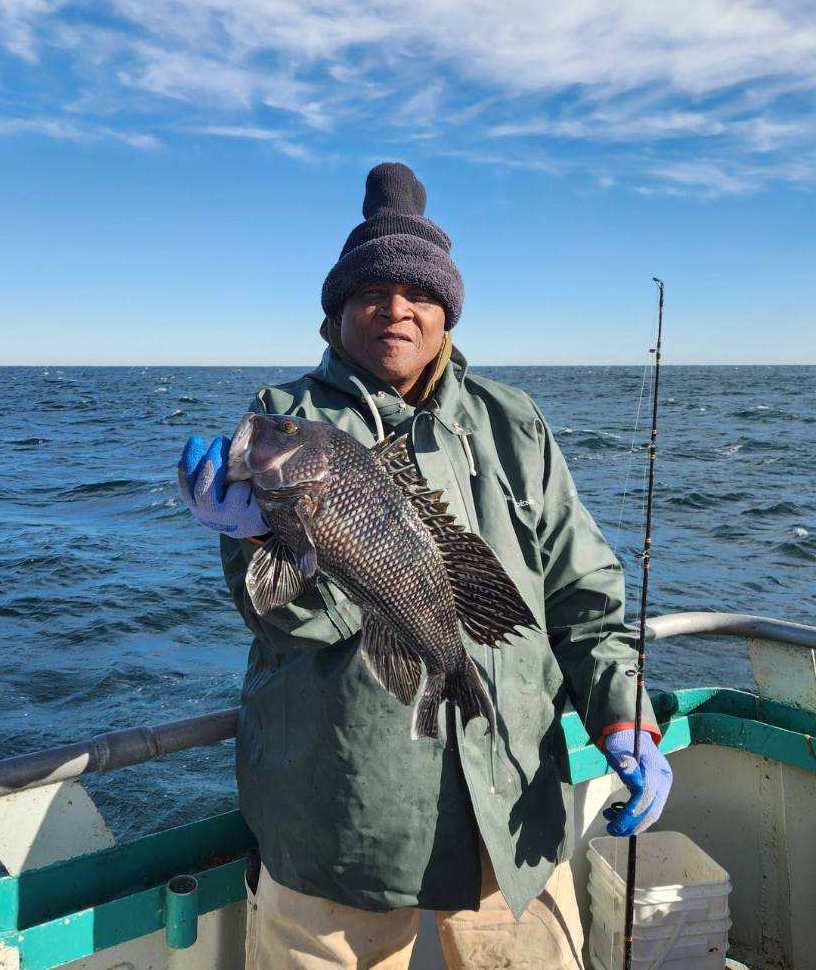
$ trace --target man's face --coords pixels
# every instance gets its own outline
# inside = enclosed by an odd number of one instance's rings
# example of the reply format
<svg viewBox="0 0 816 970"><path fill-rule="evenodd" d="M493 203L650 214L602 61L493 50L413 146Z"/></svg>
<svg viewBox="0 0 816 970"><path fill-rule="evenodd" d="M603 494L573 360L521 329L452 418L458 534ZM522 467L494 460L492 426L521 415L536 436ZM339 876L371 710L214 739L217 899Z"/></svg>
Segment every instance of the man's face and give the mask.
<svg viewBox="0 0 816 970"><path fill-rule="evenodd" d="M432 294L420 286L373 282L362 287L346 300L341 317L341 339L345 351L357 362L404 394L412 388L429 362L435 358L441 349L445 324L445 310Z"/></svg>

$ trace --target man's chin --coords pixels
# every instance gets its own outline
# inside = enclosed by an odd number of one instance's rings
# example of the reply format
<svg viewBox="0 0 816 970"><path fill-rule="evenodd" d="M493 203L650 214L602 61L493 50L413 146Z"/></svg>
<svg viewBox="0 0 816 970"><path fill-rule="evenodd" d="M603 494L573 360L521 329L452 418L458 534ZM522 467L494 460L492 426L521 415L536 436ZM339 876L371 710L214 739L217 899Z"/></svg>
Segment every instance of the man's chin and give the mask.
<svg viewBox="0 0 816 970"><path fill-rule="evenodd" d="M396 353L381 353L369 359L369 369L383 380L393 384L401 383L413 375L418 366L410 354L410 359L406 359L408 355Z"/></svg>

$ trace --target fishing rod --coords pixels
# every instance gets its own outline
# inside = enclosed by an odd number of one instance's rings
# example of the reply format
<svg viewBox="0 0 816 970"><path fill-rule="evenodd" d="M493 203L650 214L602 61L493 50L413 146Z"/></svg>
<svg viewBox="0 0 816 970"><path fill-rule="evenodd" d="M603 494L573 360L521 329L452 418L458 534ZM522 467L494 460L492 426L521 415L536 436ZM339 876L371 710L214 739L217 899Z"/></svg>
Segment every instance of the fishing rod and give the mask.
<svg viewBox="0 0 816 970"><path fill-rule="evenodd" d="M660 367L664 295L664 283L660 278L652 277L659 290L658 323L656 345L649 351L655 355L654 378L652 392L652 419L649 446L649 467L643 549L641 555L642 575L637 666L634 743L633 753L635 762L639 764L644 680L646 630L646 615L652 539L652 514L656 452L659 376ZM634 898L636 875L637 835L629 836L623 943L623 970L632 970L632 959Z"/></svg>

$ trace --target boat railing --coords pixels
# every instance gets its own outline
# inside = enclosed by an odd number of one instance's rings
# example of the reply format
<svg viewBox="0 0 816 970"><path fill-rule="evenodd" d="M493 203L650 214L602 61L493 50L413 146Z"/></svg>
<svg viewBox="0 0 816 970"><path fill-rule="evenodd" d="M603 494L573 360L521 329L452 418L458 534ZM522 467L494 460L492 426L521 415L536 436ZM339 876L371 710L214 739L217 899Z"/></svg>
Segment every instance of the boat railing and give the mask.
<svg viewBox="0 0 816 970"><path fill-rule="evenodd" d="M181 720L109 732L78 742L0 760L0 796L78 778L86 774L106 772L149 761L168 754L197 747L214 745L235 737L238 723L238 707ZM816 627L787 621L744 614L701 612L685 612L665 615L650 619L647 624L647 636L650 641L676 636L698 635L707 636L739 636L750 640L776 643L816 650Z"/></svg>

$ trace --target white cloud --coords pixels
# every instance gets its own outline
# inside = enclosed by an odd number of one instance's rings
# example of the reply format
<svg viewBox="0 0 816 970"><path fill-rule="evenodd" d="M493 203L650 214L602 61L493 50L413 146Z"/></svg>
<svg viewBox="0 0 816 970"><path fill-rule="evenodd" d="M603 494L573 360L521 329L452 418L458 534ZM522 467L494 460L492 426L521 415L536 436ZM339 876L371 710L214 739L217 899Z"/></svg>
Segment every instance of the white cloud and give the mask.
<svg viewBox="0 0 816 970"><path fill-rule="evenodd" d="M47 15L54 12L61 4L56 0L0 0L0 44L14 55L30 63L36 63L38 59L37 48L37 23Z"/></svg>
<svg viewBox="0 0 816 970"><path fill-rule="evenodd" d="M118 72L118 79L122 84L164 97L227 108L248 110L258 102L270 107L300 115L309 124L318 128L326 127L327 123L319 104L312 96L312 86L280 72L255 70L183 52L168 51L156 45L141 43L132 48L131 54L140 62L135 66Z"/></svg>
<svg viewBox="0 0 816 970"><path fill-rule="evenodd" d="M726 129L722 123L704 113L678 110L668 110L660 113L650 114L625 114L620 112L594 111L580 118L564 119L541 118L516 124L497 125L487 130L486 135L494 138L538 135L569 139L622 141L627 142L694 135L720 134Z"/></svg>
<svg viewBox="0 0 816 970"><path fill-rule="evenodd" d="M115 132L107 128L104 133L116 138L132 147L143 150L153 150L159 148L162 143L156 136L149 134L145 134L130 132Z"/></svg>
<svg viewBox="0 0 816 970"><path fill-rule="evenodd" d="M742 137L750 147L756 151L765 152L774 151L788 142L813 136L815 128L813 122L792 122L778 121L764 117L757 117L746 120L735 122L732 127L734 131Z"/></svg>
<svg viewBox="0 0 816 970"><path fill-rule="evenodd" d="M0 136L10 136L26 134L35 134L59 140L78 142L95 141L106 139L116 140L142 150L151 150L160 147L161 143L154 135L124 130L116 130L109 127L96 126L75 122L61 118L43 117L27 118L11 117L0 117Z"/></svg>
<svg viewBox="0 0 816 970"><path fill-rule="evenodd" d="M655 178L702 190L711 195L742 194L757 187L756 175L749 172L727 172L721 164L704 160L689 160L656 166L651 173Z"/></svg>
<svg viewBox="0 0 816 970"><path fill-rule="evenodd" d="M542 4L537 0L512 0L504 4L447 3L442 0L426 0L418 5L415 22L436 24L431 42L471 75L520 91L560 90L571 85L600 86L608 94L651 85L666 85L675 90L700 94L768 75L811 72L816 62L816 27L766 3L737 0L687 0L668 11L664 6L643 0L628 0L612 5L600 0L586 0L568 5Z"/></svg>
<svg viewBox="0 0 816 970"><path fill-rule="evenodd" d="M71 121L84 138L103 115L108 126L118 114L161 120L170 129L267 142L292 157L309 161L332 147L326 139L343 136L358 152L395 137L478 163L552 171L580 168L568 143L580 143L586 176L597 183L597 175L652 191L651 180L661 178L666 188L732 193L767 184L766 176L749 176L748 156L764 156L769 178L796 180L775 154L792 145L802 152L816 141L816 125L801 106L816 88L816 18L812 4L793 0L688 0L670 10L646 0L578 0L571 4L544 4L537 0L307 0L112 0L107 26L94 21L92 7L72 6L70 18L63 18L59 0L0 0L0 41L13 56L28 62L45 61L56 48L73 66L70 97L53 87L50 137L71 138ZM608 145L650 148L637 167L634 152L608 161ZM138 148L157 147L154 135L123 132L120 139ZM691 162L675 157L680 143L690 145ZM736 176L728 160L732 155L742 167ZM60 110L75 117L58 124ZM282 117L290 133L275 128Z"/></svg>
<svg viewBox="0 0 816 970"><path fill-rule="evenodd" d="M642 192L680 192L685 188L705 198L714 198L725 195L739 195L757 191L772 181L781 180L811 186L816 185L816 158L811 157L789 162L783 162L765 166L746 164L738 160L715 159L705 158L673 162L655 166L650 173L658 184L639 188Z"/></svg>
<svg viewBox="0 0 816 970"><path fill-rule="evenodd" d="M271 142L278 151L287 156L305 161L310 161L314 159L313 153L306 148L293 142L283 133L264 128L249 126L204 126L186 129L193 133L226 138L245 139L257 141Z"/></svg>
<svg viewBox="0 0 816 970"><path fill-rule="evenodd" d="M445 83L440 79L435 79L423 86L415 93L410 95L401 102L397 110L391 113L389 117L390 123L403 127L416 126L424 127L432 125L438 121L445 90Z"/></svg>
<svg viewBox="0 0 816 970"><path fill-rule="evenodd" d="M47 136L58 140L81 141L86 138L86 134L81 127L61 119L41 118L0 118L0 135L14 135L30 133Z"/></svg>
<svg viewBox="0 0 816 970"><path fill-rule="evenodd" d="M480 149L447 149L443 148L434 153L440 156L458 158L479 165L485 165L502 168L517 169L542 172L554 175L562 175L568 170L569 166L566 162L550 157L541 152L531 152L527 151L514 154L507 152L491 152Z"/></svg>

